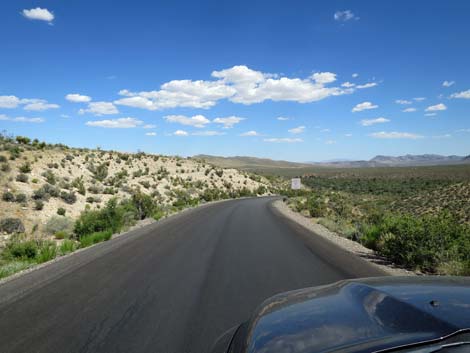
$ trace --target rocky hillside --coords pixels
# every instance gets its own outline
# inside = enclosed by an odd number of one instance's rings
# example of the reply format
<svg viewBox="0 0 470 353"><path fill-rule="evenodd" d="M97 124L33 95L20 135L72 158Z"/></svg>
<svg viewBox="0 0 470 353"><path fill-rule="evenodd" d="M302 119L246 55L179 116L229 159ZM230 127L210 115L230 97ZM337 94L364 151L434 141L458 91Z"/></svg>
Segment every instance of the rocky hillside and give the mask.
<svg viewBox="0 0 470 353"><path fill-rule="evenodd" d="M10 233L19 232L37 236L51 236L46 228L49 220L54 217L64 217L74 221L84 209L100 209L112 198L123 199L129 198L136 193L150 195L165 212L171 212L193 204L226 198L267 194L270 186L266 179L233 169L217 168L193 159L140 153L133 154L109 151L70 148L62 145L51 145L22 137L14 139L2 136L0 142L0 186L2 196L0 202L0 225L3 243L7 241ZM4 220L9 219L19 219L21 224Z"/></svg>

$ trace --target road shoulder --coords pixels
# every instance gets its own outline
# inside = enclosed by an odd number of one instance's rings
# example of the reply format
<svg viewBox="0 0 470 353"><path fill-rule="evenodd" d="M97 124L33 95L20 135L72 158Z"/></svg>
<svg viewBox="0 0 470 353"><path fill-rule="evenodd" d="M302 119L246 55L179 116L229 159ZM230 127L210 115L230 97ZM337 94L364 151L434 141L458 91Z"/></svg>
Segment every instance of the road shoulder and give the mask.
<svg viewBox="0 0 470 353"><path fill-rule="evenodd" d="M306 229L311 233L313 237L320 237L332 243L340 248L365 260L382 271L389 275L398 276L412 276L417 273L398 267L386 259L378 255L373 251L356 242L341 236L329 230L320 224L312 222L311 218L306 217L299 213L293 211L280 199L273 201L272 206L274 209L285 217Z"/></svg>

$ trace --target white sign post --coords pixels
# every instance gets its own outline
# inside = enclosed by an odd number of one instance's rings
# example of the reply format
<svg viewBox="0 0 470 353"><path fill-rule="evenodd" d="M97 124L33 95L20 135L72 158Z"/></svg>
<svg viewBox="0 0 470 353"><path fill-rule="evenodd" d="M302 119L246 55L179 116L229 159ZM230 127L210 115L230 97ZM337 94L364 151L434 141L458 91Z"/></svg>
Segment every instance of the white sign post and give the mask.
<svg viewBox="0 0 470 353"><path fill-rule="evenodd" d="M297 190L301 189L301 179L299 178L292 178L291 181L291 189L293 190Z"/></svg>

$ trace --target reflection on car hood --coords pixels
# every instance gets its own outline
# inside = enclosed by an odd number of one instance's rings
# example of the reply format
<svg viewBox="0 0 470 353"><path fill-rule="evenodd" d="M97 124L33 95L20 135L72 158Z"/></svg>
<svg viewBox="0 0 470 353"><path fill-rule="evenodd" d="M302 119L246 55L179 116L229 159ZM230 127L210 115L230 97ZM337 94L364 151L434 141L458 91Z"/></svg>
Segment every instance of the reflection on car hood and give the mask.
<svg viewBox="0 0 470 353"><path fill-rule="evenodd" d="M385 277L362 280L351 280L339 282L332 285L299 290L275 296L264 302L256 312L249 325L245 343L244 351L252 353L278 353L336 352L370 352L412 343L436 339L470 327L470 279L458 277Z"/></svg>

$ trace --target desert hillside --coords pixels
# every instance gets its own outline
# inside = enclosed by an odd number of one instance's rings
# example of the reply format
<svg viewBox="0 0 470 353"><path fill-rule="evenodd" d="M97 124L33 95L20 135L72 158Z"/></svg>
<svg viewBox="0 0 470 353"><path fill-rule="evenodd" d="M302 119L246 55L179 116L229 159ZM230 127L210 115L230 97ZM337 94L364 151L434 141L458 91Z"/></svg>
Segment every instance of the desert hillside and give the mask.
<svg viewBox="0 0 470 353"><path fill-rule="evenodd" d="M10 138L3 136L0 142L0 184L2 195L0 202L0 221L11 218L20 220L22 224L17 226L8 224L3 225L0 245L8 241L10 233L20 232L41 237L53 237L47 229L47 223L51 218L64 217L73 221L86 209L101 209L112 198L123 200L137 193L149 195L159 206L162 211L168 213L186 206L219 199L267 194L269 189L269 183L266 179L233 169L217 168L193 159L140 153L125 153L110 151L70 148L63 145L52 145L22 137Z"/></svg>

